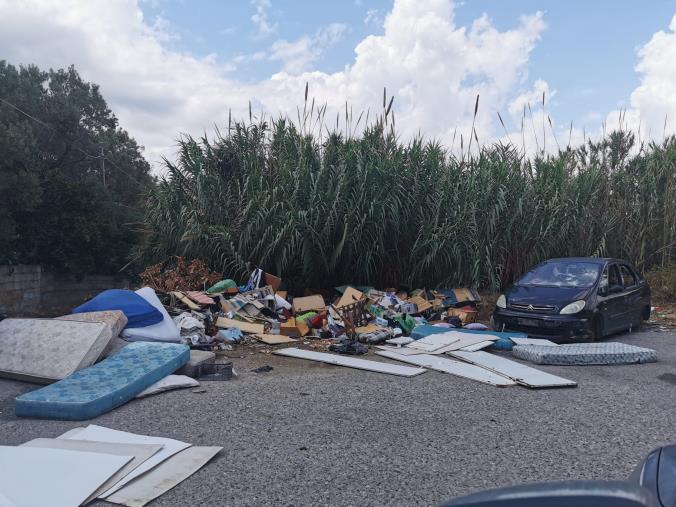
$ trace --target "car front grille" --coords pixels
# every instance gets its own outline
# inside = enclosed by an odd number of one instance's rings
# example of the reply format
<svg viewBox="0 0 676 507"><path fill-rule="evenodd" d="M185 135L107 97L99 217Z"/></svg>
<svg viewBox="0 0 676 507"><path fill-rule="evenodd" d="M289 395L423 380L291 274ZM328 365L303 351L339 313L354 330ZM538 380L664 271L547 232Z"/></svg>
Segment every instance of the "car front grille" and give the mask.
<svg viewBox="0 0 676 507"><path fill-rule="evenodd" d="M553 313L557 310L555 306L545 305L534 305L518 303L513 303L509 306L516 310L531 312L546 313Z"/></svg>

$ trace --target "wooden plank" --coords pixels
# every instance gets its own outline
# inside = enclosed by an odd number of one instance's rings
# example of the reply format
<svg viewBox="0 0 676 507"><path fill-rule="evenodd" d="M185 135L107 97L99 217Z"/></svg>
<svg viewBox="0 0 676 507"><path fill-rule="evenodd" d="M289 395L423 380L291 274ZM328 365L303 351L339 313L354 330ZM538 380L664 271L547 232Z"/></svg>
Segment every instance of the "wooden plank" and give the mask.
<svg viewBox="0 0 676 507"><path fill-rule="evenodd" d="M191 310L200 310L201 307L190 299L190 298L181 292L177 291L173 291L169 293L175 297L184 304Z"/></svg>
<svg viewBox="0 0 676 507"><path fill-rule="evenodd" d="M325 304L323 299L321 295L312 295L312 296L293 298L293 308L295 313L302 313L315 310L317 311L321 311L325 310Z"/></svg>
<svg viewBox="0 0 676 507"><path fill-rule="evenodd" d="M298 341L298 340L283 335L263 334L255 334L254 337L258 340L270 345L282 344L286 343L290 343Z"/></svg>
<svg viewBox="0 0 676 507"><path fill-rule="evenodd" d="M368 360L351 357L312 351L304 350L296 348L286 348L272 352L274 354L322 362L330 364L382 373L408 377L412 377L424 373L426 370L422 368L416 368L387 363Z"/></svg>
<svg viewBox="0 0 676 507"><path fill-rule="evenodd" d="M574 387L578 383L522 364L496 355L481 351L472 352L462 351L452 351L447 354L470 363L490 370L513 379L518 383L533 388L556 387Z"/></svg>
<svg viewBox="0 0 676 507"><path fill-rule="evenodd" d="M516 385L513 380L478 366L434 355L424 354L405 356L392 351L378 351L377 354L388 358L447 373L456 376L500 387L504 387Z"/></svg>
<svg viewBox="0 0 676 507"><path fill-rule="evenodd" d="M216 322L216 326L222 328L239 328L241 331L246 333L261 334L265 333L265 326L262 324L244 322L224 317L219 317Z"/></svg>

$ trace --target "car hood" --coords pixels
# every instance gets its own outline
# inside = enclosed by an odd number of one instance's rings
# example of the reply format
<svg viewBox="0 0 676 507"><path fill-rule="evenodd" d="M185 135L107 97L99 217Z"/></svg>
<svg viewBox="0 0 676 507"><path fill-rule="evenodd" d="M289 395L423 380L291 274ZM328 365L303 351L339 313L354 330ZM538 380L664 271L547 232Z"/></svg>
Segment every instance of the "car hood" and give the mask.
<svg viewBox="0 0 676 507"><path fill-rule="evenodd" d="M583 289L579 288L561 287L525 286L513 286L504 293L509 304L516 303L523 304L544 305L560 307L577 300L585 299L589 293L591 289L587 288Z"/></svg>

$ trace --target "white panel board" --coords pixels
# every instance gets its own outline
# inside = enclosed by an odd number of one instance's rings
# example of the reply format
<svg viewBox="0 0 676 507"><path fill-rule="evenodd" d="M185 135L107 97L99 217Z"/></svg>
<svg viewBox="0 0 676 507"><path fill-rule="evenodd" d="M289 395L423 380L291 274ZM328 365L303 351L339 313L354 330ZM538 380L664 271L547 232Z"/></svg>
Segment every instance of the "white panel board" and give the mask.
<svg viewBox="0 0 676 507"><path fill-rule="evenodd" d="M576 382L560 377L542 371L505 358L496 355L481 351L472 352L460 351L452 351L447 354L470 363L490 370L513 379L518 383L526 386L535 388L542 387L568 387L577 386Z"/></svg>
<svg viewBox="0 0 676 507"><path fill-rule="evenodd" d="M224 448L220 447L201 447L193 446L174 455L138 479L106 498L107 501L132 507L141 507L168 491L196 472Z"/></svg>
<svg viewBox="0 0 676 507"><path fill-rule="evenodd" d="M98 498L104 498L120 488L132 480L146 472L176 453L191 446L191 444L168 438L140 435L111 429L95 425L90 425L80 431L66 437L70 439L119 443L146 444L159 444L163 446L161 450L147 460L110 489L101 494Z"/></svg>
<svg viewBox="0 0 676 507"><path fill-rule="evenodd" d="M0 446L0 491L5 498L9 499L12 505L29 506L73 507L81 504L98 488L127 463L131 460L132 456L116 456L107 454L44 448Z"/></svg>
<svg viewBox="0 0 676 507"><path fill-rule="evenodd" d="M513 380L478 366L434 355L424 354L409 356L400 355L395 352L387 351L380 351L376 354L393 359L457 376L496 386L503 387L517 385Z"/></svg>
<svg viewBox="0 0 676 507"><path fill-rule="evenodd" d="M121 456L131 456L134 458L112 476L89 497L84 503L93 500L97 496L114 485L136 468L152 456L162 449L162 445L134 444L125 444L63 439L39 438L21 444L21 447L31 447L46 448L109 454Z"/></svg>
<svg viewBox="0 0 676 507"><path fill-rule="evenodd" d="M460 340L459 333L454 333L450 331L445 333L432 334L408 344L407 348L422 350L426 352L431 352L459 341Z"/></svg>
<svg viewBox="0 0 676 507"><path fill-rule="evenodd" d="M461 349L486 341L494 341L498 339L498 336L482 333L478 333L474 334L465 332L452 331L430 335L408 345L409 348L424 350L428 353L438 354Z"/></svg>
<svg viewBox="0 0 676 507"><path fill-rule="evenodd" d="M555 343L545 339L527 338L522 338L510 337L510 339L514 344L519 345L532 345L555 346L560 346Z"/></svg>
<svg viewBox="0 0 676 507"><path fill-rule="evenodd" d="M272 352L275 354L297 358L317 361L342 366L395 375L409 377L415 376L423 373L427 370L420 368L415 368L393 364L355 358L354 357L337 355L294 348L286 348Z"/></svg>
<svg viewBox="0 0 676 507"><path fill-rule="evenodd" d="M492 341L482 341L472 345L466 346L458 350L467 351L477 351L486 348L490 346L495 342Z"/></svg>
<svg viewBox="0 0 676 507"><path fill-rule="evenodd" d="M407 347L397 347L381 345L376 345L375 348L386 351L395 351L402 355L413 355L424 354L427 353L423 350L415 349Z"/></svg>

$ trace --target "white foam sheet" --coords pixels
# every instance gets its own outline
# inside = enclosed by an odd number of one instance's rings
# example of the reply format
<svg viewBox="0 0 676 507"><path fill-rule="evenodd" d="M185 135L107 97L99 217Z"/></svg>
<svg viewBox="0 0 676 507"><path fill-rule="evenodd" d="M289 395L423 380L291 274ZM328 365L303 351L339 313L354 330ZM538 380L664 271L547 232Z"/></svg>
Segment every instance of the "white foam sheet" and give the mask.
<svg viewBox="0 0 676 507"><path fill-rule="evenodd" d="M511 337L510 339L514 344L519 345L532 345L555 346L560 346L555 343L545 339L529 338L521 338Z"/></svg>
<svg viewBox="0 0 676 507"><path fill-rule="evenodd" d="M168 491L196 472L221 451L223 447L203 447L193 446L176 454L133 482L106 498L107 501L132 507L141 507Z"/></svg>
<svg viewBox="0 0 676 507"><path fill-rule="evenodd" d="M152 395L171 390L200 386L198 381L185 375L176 375L172 374L165 377L147 388L138 394L135 398L141 398Z"/></svg>
<svg viewBox="0 0 676 507"><path fill-rule="evenodd" d="M105 498L139 476L150 470L165 460L177 453L191 446L191 444L172 439L161 437L157 437L135 434L94 425L90 425L78 432L69 432L58 438L105 442L139 444L159 444L163 446L161 450L147 460L120 481L113 487L99 495L99 498Z"/></svg>
<svg viewBox="0 0 676 507"><path fill-rule="evenodd" d="M297 358L317 361L331 364L376 372L408 377L416 376L425 372L427 370L420 368L415 368L388 363L355 358L353 357L311 351L295 348L285 348L273 352L274 354Z"/></svg>
<svg viewBox="0 0 676 507"><path fill-rule="evenodd" d="M27 506L73 507L82 503L115 473L131 460L132 456L117 456L108 454L34 447L16 447L0 446L0 494L10 501L10 505Z"/></svg>
<svg viewBox="0 0 676 507"><path fill-rule="evenodd" d="M180 342L180 334L179 330L171 318L158 298L154 290L149 287L143 287L135 292L162 313L163 319L161 322L149 326L132 328L125 328L122 332L121 336L130 341L150 341L173 342Z"/></svg>
<svg viewBox="0 0 676 507"><path fill-rule="evenodd" d="M482 351L469 352L465 351L453 351L448 353L451 356L481 367L491 370L501 375L506 376L514 380L519 384L534 388L557 387L572 387L578 385L574 381L559 377L517 362L492 354Z"/></svg>
<svg viewBox="0 0 676 507"><path fill-rule="evenodd" d="M87 499L84 503L92 500L105 491L110 488L152 456L162 449L162 445L136 444L129 444L98 442L78 440L43 438L39 438L21 444L21 447L25 447L46 448L101 453L122 456L132 456L132 460L125 465L94 492Z"/></svg>
<svg viewBox="0 0 676 507"><path fill-rule="evenodd" d="M401 355L391 351L380 351L376 354L393 359L457 376L500 387L506 387L516 385L513 380L493 372L477 366L445 357L440 357L435 355L423 354L409 356Z"/></svg>

